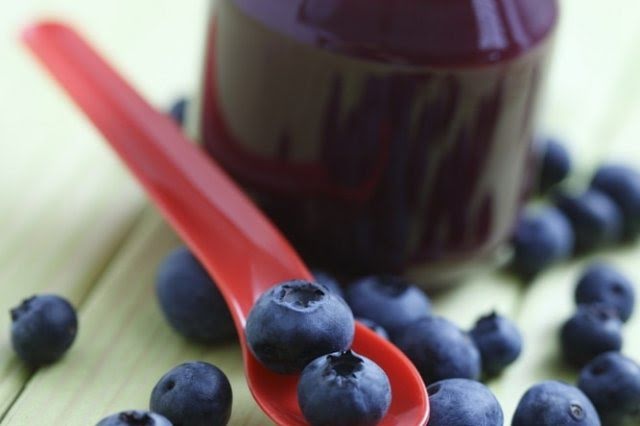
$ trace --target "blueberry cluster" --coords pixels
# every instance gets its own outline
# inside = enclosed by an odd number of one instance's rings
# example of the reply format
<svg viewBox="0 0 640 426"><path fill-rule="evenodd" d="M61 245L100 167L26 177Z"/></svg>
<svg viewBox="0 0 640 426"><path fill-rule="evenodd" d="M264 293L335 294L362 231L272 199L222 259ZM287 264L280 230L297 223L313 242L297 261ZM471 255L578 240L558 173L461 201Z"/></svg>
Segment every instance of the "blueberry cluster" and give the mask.
<svg viewBox="0 0 640 426"><path fill-rule="evenodd" d="M305 418L313 425L375 425L384 415L391 401L389 382L384 372L369 360L349 350L353 336L353 315L377 333L388 338L409 357L427 383L437 384L430 399L433 414L429 424L456 426L468 425L472 418L482 418L481 426L501 426L503 421L502 409L488 389L477 381L484 372L486 377L498 374L518 357L522 348L522 338L515 325L506 318L494 312L479 319L470 332L464 331L450 321L432 313L430 300L424 292L407 280L396 276L368 276L356 280L344 288L326 272L314 271L315 283L304 281L289 281L276 286L259 298L248 317L246 331L248 345L258 360L274 372L287 373L302 371L298 388L298 401ZM457 415L452 415L450 406L461 406ZM465 408L471 396L474 402L473 410Z"/></svg>
<svg viewBox="0 0 640 426"><path fill-rule="evenodd" d="M446 319L431 315L431 302L421 289L401 278L393 276L371 276L358 279L344 289L335 278L326 272L315 270L313 274L315 282L296 280L279 284L261 296L247 318L246 335L249 348L260 362L273 371L284 374L302 372L298 392L301 410L312 425L354 424L357 417L362 425L376 424L388 409L391 396L390 384L384 372L370 360L350 350L354 334L354 317L380 335L393 341L412 359L428 382L458 378L479 379L484 364L486 375L497 374L518 356L521 345L519 333L506 318L493 314L480 320L472 332L466 333ZM178 248L166 258L159 268L156 284L156 292L162 311L168 322L178 333L191 340L202 343L217 343L233 337L233 322L220 293L206 271L186 248ZM172 416L152 405L155 410L172 420ZM421 360L425 352L430 350L434 355ZM328 405L344 408L333 410L323 409Z"/></svg>
<svg viewBox="0 0 640 426"><path fill-rule="evenodd" d="M430 300L421 289L404 279L396 276L368 276L355 280L346 287L345 298L354 315L379 334L387 335L413 362L427 383L448 378L458 377L477 379L480 373L480 355L469 336L448 320L432 315Z"/></svg>
<svg viewBox="0 0 640 426"><path fill-rule="evenodd" d="M559 381L547 381L534 385L522 397L514 415L512 426L545 426L568 425L591 426L617 426L640 425L640 365L619 352L622 346L621 326L632 316L635 300L634 287L626 277L609 264L598 262L587 267L578 281L574 296L577 306L576 313L562 325L560 336L562 350L565 360L575 366L582 367L577 387Z"/></svg>
<svg viewBox="0 0 640 426"><path fill-rule="evenodd" d="M577 387L563 382L555 381L546 381L535 385L525 392L518 405L511 426L552 426L565 425L588 426L628 426L640 424L640 365L629 358L617 352L613 351L600 354L583 367L580 373Z"/></svg>
<svg viewBox="0 0 640 426"><path fill-rule="evenodd" d="M222 426L227 424L231 415L232 399L232 390L226 375L217 367L206 362L194 361L178 365L165 374L153 388L150 399L150 411L128 411L112 415L102 420L99 426L132 426L136 425L153 426L179 425L200 426ZM171 252L160 264L156 278L156 295L162 312L170 326L183 337L198 344L218 344L237 337L233 321L225 301L217 287L204 268L190 251L184 247L179 247Z"/></svg>
<svg viewBox="0 0 640 426"><path fill-rule="evenodd" d="M560 337L563 356L568 363L580 367L584 365L600 354L611 351L620 351L623 343L622 332L623 323L628 320L633 311L635 300L634 288L630 280L609 264L598 262L591 265L587 268L579 279L575 292L575 298L577 309L574 315L564 323L561 330Z"/></svg>
<svg viewBox="0 0 640 426"><path fill-rule="evenodd" d="M478 380L498 375L518 358L523 348L522 336L513 322L494 311L480 318L468 332L433 312L428 296L411 282L396 276L371 276L360 278L344 288L329 273L314 271L314 281L294 280L281 283L264 293L256 302L247 319L246 336L249 349L264 366L279 374L301 373L297 393L300 409L311 426L376 425L383 419L392 401L391 387L386 373L374 362L352 350L356 319L400 348L414 364L428 386L431 410L430 426L501 426L504 422L503 411L492 392ZM561 326L560 338L563 357L571 364L582 368L577 386L551 380L534 385L521 397L511 426L591 425L622 426L640 424L640 365L621 354L623 325L633 313L635 298L632 282L610 265L596 262L587 268L579 280L575 290L576 313ZM556 141L547 142L538 189L542 193L553 191L553 205L525 213L519 220L513 238L514 253L513 268L522 276L530 279L549 266L573 255L599 249L640 235L640 175L627 167L606 165L597 170L588 189L580 194L554 190L571 170L569 153ZM99 421L98 426L227 425L231 414L232 390L226 375L216 366L203 362L188 362L171 369L157 383L150 394L150 411L132 410L114 414ZM186 248L178 248L165 259L158 271L155 290L162 311L171 327L185 338L199 343L214 344L237 337L231 315L220 292L199 262ZM59 360L74 342L78 325L75 310L65 299L51 295L34 296L12 310L12 344L19 357L34 366ZM181 100L170 112L177 122L183 121L186 102Z"/></svg>
<svg viewBox="0 0 640 426"><path fill-rule="evenodd" d="M349 296L345 295L339 283L330 275L321 271L314 271L315 282L297 280L281 283L262 295L251 310L245 330L249 348L259 361L273 371L284 374L301 372L299 391L299 402L304 415L314 425L375 424L384 416L390 404L391 390L387 375L370 360L350 350L355 328L354 315L344 299L357 299L360 286L370 286L364 280L349 290ZM160 266L156 282L156 292L162 311L172 328L187 339L201 343L215 344L236 336L230 314L220 293L206 271L186 248L181 247L169 254ZM167 400L158 396L166 388L159 384L153 392L151 408L176 423L176 413L194 412L196 417L201 416L183 400L169 399L169 404L161 405ZM401 286L409 295L399 298L408 301L396 310L401 311L427 311L430 305L427 297L415 287L401 284L399 280L393 279L395 291L390 292L401 297ZM365 325L387 338L387 330L374 321L363 317ZM343 407L343 410L325 410L326 405ZM385 285L379 283L375 287L384 294ZM197 424L183 418L179 424ZM390 318L385 324L392 328L394 318ZM169 395L180 395L184 392L172 391ZM384 301L380 300L379 308L384 307Z"/></svg>
<svg viewBox="0 0 640 426"><path fill-rule="evenodd" d="M494 312L480 318L468 333L446 319L432 314L430 300L416 285L396 276L367 276L342 287L335 278L323 271L313 271L314 282L296 280L278 284L259 298L249 316L245 333L250 350L263 365L279 374L301 373L298 389L298 401L305 418L313 425L375 425L384 417L392 397L387 375L373 362L351 350L355 319L398 346L412 361L429 386L432 426L503 425L504 417L500 405L488 388L476 380L498 375L521 355L523 339L514 323ZM521 399L511 426L548 425L619 425L640 424L640 366L619 353L622 346L622 325L632 314L635 295L630 281L609 265L598 263L589 266L580 279L575 292L577 311L563 326L560 334L563 354L568 363L583 367L577 387L557 381L542 382L529 389ZM558 140L548 140L545 145L537 190L552 203L536 210L528 209L519 219L513 237L513 270L528 280L550 266L576 254L588 253L640 235L640 174L624 166L604 165L597 170L588 188L582 192L571 192L558 188L573 168L569 153ZM174 329L187 338L205 343L215 343L235 336L232 322L223 299L204 269L185 248L171 254L159 272L156 290L165 316ZM171 421L197 425L200 413L189 419L174 417L193 408L180 391L171 393L173 389L189 385L179 380L190 368L180 367L169 373L154 388L151 408ZM179 123L184 119L185 102L178 102L170 113ZM210 388L219 387L219 381L213 380ZM187 391L188 399L198 398Z"/></svg>
<svg viewBox="0 0 640 426"><path fill-rule="evenodd" d="M587 189L581 192L570 192L557 187L570 174L571 162L568 151L558 141L550 140L545 143L545 151L542 158L538 189L541 194L550 193L551 204L536 209L530 208L518 219L512 239L514 250L512 269L525 280L531 279L546 268L569 257L573 254L582 254L611 246L616 243L635 239L640 233L640 173L628 167L620 165L604 165L597 169Z"/></svg>
<svg viewBox="0 0 640 426"><path fill-rule="evenodd" d="M260 297L255 303L248 316L245 331L249 348L256 358L268 369L281 374L301 373L298 388L298 400L302 413L310 424L315 426L330 425L335 426L346 425L375 425L384 417L391 403L391 389L389 381L383 370L371 360L350 350L355 330L355 320L351 309L343 297L342 289L334 278L322 271L314 271L315 282L300 280L288 281L275 286ZM370 322L369 326L377 332L386 335L386 331L375 322Z"/></svg>
<svg viewBox="0 0 640 426"><path fill-rule="evenodd" d="M101 420L97 426L177 426L182 425L199 426L226 425L231 414L232 394L230 384L223 372L213 365L202 362L189 362L178 366L163 376L153 390L150 403L151 411L129 410L114 414ZM180 247L168 256L159 269L156 288L160 305L168 321L179 333L192 340L205 343L217 343L235 335L230 314L221 295L202 267L188 250ZM11 332L12 345L18 357L31 366L38 366L52 363L60 359L74 342L78 328L78 320L74 307L65 299L56 295L45 294L32 296L10 311L12 321Z"/></svg>
<svg viewBox="0 0 640 426"><path fill-rule="evenodd" d="M381 335L386 336L408 356L427 383L432 384L429 389L431 412L430 425L464 426L472 424L483 426L501 426L503 422L503 412L496 399L487 387L477 381L483 373L486 378L498 374L517 359L522 349L522 338L516 326L505 317L494 312L480 318L469 332L464 331L450 321L432 313L430 300L422 290L405 279L395 276L367 276L354 281L343 290L338 284L335 294L343 294L353 313L359 320ZM325 383L321 380L313 385L305 377L307 368L303 373L305 388L299 388L299 399L305 415L311 424L336 424L349 419L345 424L355 424L355 419L344 414L358 411L348 406L340 405L340 400L349 401L346 397L337 398L335 392L324 392ZM314 275L318 281L332 282L332 289L337 283L329 275L315 271ZM335 414L321 408L339 405L345 409L336 410L340 418L326 418ZM315 372L329 363L321 358L312 362ZM310 399L318 402L318 409L307 414ZM374 388L373 381L361 381L361 385ZM315 394L303 394L311 389L315 390ZM324 377L333 377L338 375L325 373ZM328 402L326 394L336 399ZM359 413L358 418L364 418L363 413Z"/></svg>
<svg viewBox="0 0 640 426"><path fill-rule="evenodd" d="M125 411L111 415L98 422L97 426L221 426L227 425L231 414L232 400L232 392L230 384L225 374L218 368L212 364L197 361L185 363L178 365L162 376L153 389L150 398L150 411L138 410Z"/></svg>

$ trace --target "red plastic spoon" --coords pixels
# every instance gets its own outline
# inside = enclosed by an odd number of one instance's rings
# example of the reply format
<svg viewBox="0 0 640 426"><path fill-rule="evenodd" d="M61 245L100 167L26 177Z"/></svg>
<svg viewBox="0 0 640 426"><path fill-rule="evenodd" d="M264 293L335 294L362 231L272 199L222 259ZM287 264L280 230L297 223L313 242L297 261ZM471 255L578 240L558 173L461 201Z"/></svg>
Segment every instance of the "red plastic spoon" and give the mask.
<svg viewBox="0 0 640 426"><path fill-rule="evenodd" d="M311 279L311 275L297 254L279 232L261 213L225 172L188 140L170 119L155 110L140 96L74 31L59 23L45 22L27 28L22 36L25 42L102 133L142 184L166 218L194 252L215 279L231 310L240 338L248 384L257 403L272 420L281 425L306 425L297 404L296 392L297 376L277 375L267 370L255 360L245 344L244 327L247 315L254 302L265 290L282 281L295 278ZM386 371L391 382L393 395L391 408L381 424L407 426L427 424L429 408L425 386L413 365L398 349L358 323L353 349L372 359Z"/></svg>

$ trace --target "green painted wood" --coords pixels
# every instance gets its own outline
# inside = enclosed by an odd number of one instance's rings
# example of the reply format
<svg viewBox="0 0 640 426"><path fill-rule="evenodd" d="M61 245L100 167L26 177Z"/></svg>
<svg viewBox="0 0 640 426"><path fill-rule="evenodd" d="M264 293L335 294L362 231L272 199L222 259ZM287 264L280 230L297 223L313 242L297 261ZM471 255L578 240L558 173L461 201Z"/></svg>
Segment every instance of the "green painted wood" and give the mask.
<svg viewBox="0 0 640 426"><path fill-rule="evenodd" d="M80 310L78 338L73 348L64 359L53 367L41 370L29 382L2 424L7 425L91 425L109 413L130 408L147 408L150 392L159 378L172 367L188 360L205 360L218 366L229 376L234 394L233 425L262 425L269 424L252 399L244 380L240 350L236 343L221 346L207 347L189 344L170 329L164 320L156 302L153 285L157 266L161 260L179 241L154 211L147 211L142 222L122 248Z"/></svg>
<svg viewBox="0 0 640 426"><path fill-rule="evenodd" d="M33 291L58 291L80 304L80 335L71 352L58 364L31 374L11 355L6 333L9 318L0 316L0 413L18 396L1 425L90 425L105 414L127 408L146 408L153 383L169 368L188 359L204 359L219 365L231 378L234 394L233 426L269 424L250 397L243 377L237 345L208 348L193 346L174 334L164 322L153 297L153 278L159 260L179 242L153 211L147 211L123 243L141 207L142 194L92 130L24 54L8 40L0 39L0 57L10 57L0 81L0 90L17 100L14 108L0 118L0 295L0 308L5 309ZM585 184L595 165L606 158L640 165L638 141L640 125L640 28L637 24L640 6L636 0L620 0L613 5L596 0L565 0L546 97L540 112L544 130L566 136L578 167L569 184L577 188ZM0 17L0 32L14 33L20 22L38 11L53 10L78 22L149 99L166 104L175 92L196 88L207 0L192 1L188 6L167 0L114 0L110 2L77 2L73 0L20 0ZM573 310L572 293L577 275L592 258L605 257L640 283L639 248L636 244L555 267L524 288L503 274L478 275L464 285L434 295L435 311L468 328L477 316L494 308L516 319L526 337L523 357L500 378L490 383L509 419L521 394L536 381L555 377L574 382L576 374L558 361L557 331ZM627 326L624 352L640 361L640 315L635 315Z"/></svg>
<svg viewBox="0 0 640 426"><path fill-rule="evenodd" d="M598 254L552 269L536 280L524 294L520 312L516 318L523 331L525 346L522 358L499 379L492 386L506 413L511 415L523 393L533 384L542 380L553 379L563 380L572 383L576 382L579 371L568 367L561 361L558 336L559 329L575 310L573 295L576 281L588 263L596 259L606 261L616 266L633 280L636 285L636 292L640 295L640 270L637 263L640 258L640 247L635 247ZM625 326L623 353L638 361L640 360L640 314L636 313Z"/></svg>
<svg viewBox="0 0 640 426"><path fill-rule="evenodd" d="M640 12L640 4L632 0L624 0L613 5L598 1L566 0L562 4L562 17L545 100L541 113L543 128L565 137L575 161L576 169L568 185L578 189L586 186L596 166L603 161L617 161L640 167L640 146L637 139L640 134L640 62L640 27L636 24ZM575 383L577 372L564 365L559 358L558 336L559 328L574 310L573 293L578 276L590 261L604 259L618 266L634 280L640 293L640 247L636 245L599 253L558 266L545 273L523 290L516 319L524 334L526 346L522 358L498 380L490 384L503 406L508 424L520 398L527 388L538 381L555 378ZM640 362L640 314L636 314L625 327L624 353Z"/></svg>
<svg viewBox="0 0 640 426"><path fill-rule="evenodd" d="M88 33L127 74L149 98L163 105L179 93L191 91L200 56L200 43L204 18L198 13L207 1L191 1L196 9L186 9L174 1L141 1L79 2L72 0L21 0L3 3L0 15L0 92L2 103L0 120L0 313L0 417L6 411L31 375L14 357L9 341L9 308L34 293L53 292L63 294L76 304L80 304L111 259L140 214L144 199L140 190L91 126L20 45L18 38L21 27L34 18L64 16L65 20L80 24ZM180 36L170 28L152 23L174 24Z"/></svg>

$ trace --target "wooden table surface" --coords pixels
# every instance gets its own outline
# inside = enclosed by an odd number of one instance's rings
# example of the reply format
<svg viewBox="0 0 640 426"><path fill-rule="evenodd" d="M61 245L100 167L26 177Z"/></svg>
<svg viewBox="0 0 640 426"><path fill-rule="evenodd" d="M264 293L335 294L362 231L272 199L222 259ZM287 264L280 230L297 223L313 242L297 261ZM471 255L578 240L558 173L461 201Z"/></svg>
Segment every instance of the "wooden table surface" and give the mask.
<svg viewBox="0 0 640 426"><path fill-rule="evenodd" d="M153 293L154 273L162 257L180 242L148 203L143 193L90 125L16 40L20 27L38 17L58 17L76 25L155 105L166 106L177 95L196 91L208 1L142 0L79 1L75 0L12 0L4 3L0 15L0 265L0 313L34 293L51 292L67 296L78 308L80 325L78 338L70 352L58 364L35 371L24 367L14 355L9 342L9 314L0 314L0 425L90 425L111 412L132 408L147 408L151 388L162 374L181 361L201 359L222 367L231 380L234 394L232 425L264 425L270 423L253 402L244 381L239 349L234 343L223 347L198 347L183 341L164 323ZM578 167L569 184L583 185L596 164L606 158L640 165L640 3L636 0L563 0L563 13L542 115L542 129L566 138ZM572 292L578 273L593 257L606 258L640 284L639 244L569 262L551 269L525 289L500 274L483 276L435 298L436 311L467 328L478 315L494 308L515 319L523 330L526 348L521 359L491 386L501 402L508 420L524 390L536 381L553 377L575 382L576 373L558 363L557 329L573 310ZM625 353L640 361L640 314L636 314L625 328Z"/></svg>

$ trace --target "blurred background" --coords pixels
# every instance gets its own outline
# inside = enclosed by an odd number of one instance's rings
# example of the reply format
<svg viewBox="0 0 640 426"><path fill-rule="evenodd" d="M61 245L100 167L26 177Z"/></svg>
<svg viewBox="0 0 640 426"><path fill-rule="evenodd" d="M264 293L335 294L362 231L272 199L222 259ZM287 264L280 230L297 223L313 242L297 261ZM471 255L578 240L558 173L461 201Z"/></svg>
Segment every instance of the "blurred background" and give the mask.
<svg viewBox="0 0 640 426"><path fill-rule="evenodd" d="M193 94L198 87L209 1L141 0L80 1L74 0L14 0L5 2L0 13L0 305L0 416L2 425L86 425L111 412L127 408L146 408L150 388L165 370L186 359L206 359L219 365L230 377L235 395L232 424L269 424L252 401L244 383L237 346L210 349L192 346L178 338L165 326L154 300L152 283L157 263L179 241L147 203L143 193L90 125L18 41L21 29L37 18L64 19L81 31L148 100L165 110L177 96ZM640 3L636 0L562 0L561 20L540 117L540 130L566 139L577 166L570 185L583 183L602 160L615 159L640 166ZM567 371L556 363L555 331L572 310L571 292L577 275L588 258L552 270L531 288L523 289L500 277L482 277L439 298L435 308L466 328L479 314L495 307L515 318L524 329L527 346L523 359L492 386L509 417L522 392L537 379L554 377L575 381L575 372ZM67 296L80 310L80 334L72 352L57 366L33 372L15 360L8 341L9 315L2 314L24 297L40 292L54 292ZM640 277L639 249L629 246L604 255L638 281ZM640 360L640 315L627 326L626 354Z"/></svg>

